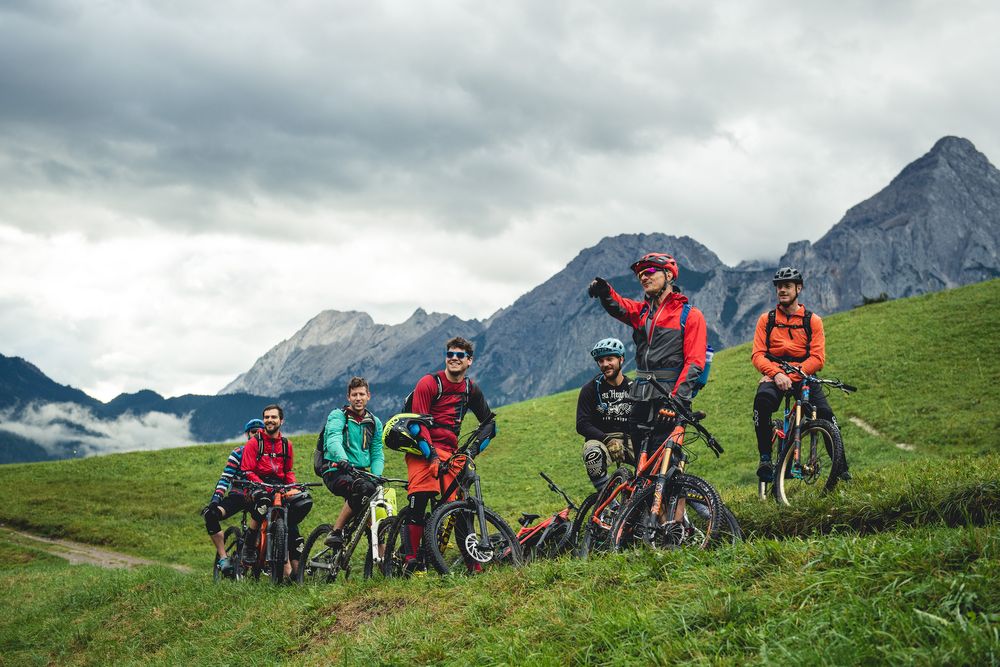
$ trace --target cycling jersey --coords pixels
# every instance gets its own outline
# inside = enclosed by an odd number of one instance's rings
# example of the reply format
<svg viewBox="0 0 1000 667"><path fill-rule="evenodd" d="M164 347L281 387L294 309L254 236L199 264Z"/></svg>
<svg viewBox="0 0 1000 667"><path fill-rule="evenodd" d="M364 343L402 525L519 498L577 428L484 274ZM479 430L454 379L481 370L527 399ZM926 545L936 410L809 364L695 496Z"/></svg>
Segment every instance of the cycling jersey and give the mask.
<svg viewBox="0 0 1000 667"><path fill-rule="evenodd" d="M375 475L381 475L384 468L384 459L382 437L383 423L367 409L364 416L360 419L349 407L332 410L326 422L324 441L324 458L331 463L346 460L354 467L368 469ZM343 442L346 431L347 443Z"/></svg>
<svg viewBox="0 0 1000 667"><path fill-rule="evenodd" d="M609 384L602 374L587 383L581 388L578 399L576 423L576 431L587 440L604 441L608 433L624 433L628 431L628 421L632 405L631 401L627 400L632 381L627 377L623 377L623 382L617 387Z"/></svg>
<svg viewBox="0 0 1000 667"><path fill-rule="evenodd" d="M215 488L212 498L212 502L221 502L223 498L230 490L234 481L246 480L246 476L241 469L241 464L245 445L240 445L231 452L228 458L222 474Z"/></svg>
<svg viewBox="0 0 1000 667"><path fill-rule="evenodd" d="M449 382L446 371L438 371L437 373L425 375L418 382L413 393L412 412L432 415L434 426L430 429L421 426L421 437L449 455L457 449L458 437L462 418L467 410L471 410L481 422L491 416L491 410L477 384L471 382L471 388L466 384L467 377L458 383ZM438 388L435 374L441 382L442 392L438 397Z"/></svg>

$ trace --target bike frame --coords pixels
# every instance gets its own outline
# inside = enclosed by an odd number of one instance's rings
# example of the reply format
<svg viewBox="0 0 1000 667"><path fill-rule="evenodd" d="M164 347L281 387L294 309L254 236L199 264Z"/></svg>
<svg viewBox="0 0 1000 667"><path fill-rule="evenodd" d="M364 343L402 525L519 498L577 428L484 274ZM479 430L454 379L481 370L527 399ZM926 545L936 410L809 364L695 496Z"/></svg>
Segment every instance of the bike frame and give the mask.
<svg viewBox="0 0 1000 667"><path fill-rule="evenodd" d="M534 543L539 544L543 543L553 528L563 522L569 522L569 511L579 510L578 506L569 498L567 494L552 481L545 473L540 471L539 475L548 482L551 490L563 496L567 503L567 507L562 510L551 515L538 524L522 523L521 528L516 535L519 543L523 546L533 541L534 537L538 536Z"/></svg>

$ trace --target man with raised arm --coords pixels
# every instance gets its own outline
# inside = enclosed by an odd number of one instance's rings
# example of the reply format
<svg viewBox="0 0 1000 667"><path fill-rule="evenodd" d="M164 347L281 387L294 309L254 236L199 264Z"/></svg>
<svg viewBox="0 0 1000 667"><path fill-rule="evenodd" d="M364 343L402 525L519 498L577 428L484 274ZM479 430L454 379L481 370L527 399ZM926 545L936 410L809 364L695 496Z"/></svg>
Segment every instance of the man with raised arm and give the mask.
<svg viewBox="0 0 1000 667"><path fill-rule="evenodd" d="M753 406L753 418L759 456L757 475L761 481L770 482L773 478L771 418L784 396L799 389L802 379L798 374L788 375L772 358L798 365L804 373L812 375L823 369L825 361L825 334L821 318L799 302L799 296L803 288L803 276L797 268L781 267L772 278L778 302L774 309L761 315L756 326L751 359L754 366L761 374ZM819 418L838 424L826 397L820 387L811 387L810 401L815 407ZM850 481L845 457L841 480Z"/></svg>
<svg viewBox="0 0 1000 667"><path fill-rule="evenodd" d="M628 439L628 421L632 406L628 398L631 380L622 373L624 358L624 344L616 338L604 338L591 349L591 353L601 372L593 379L584 384L579 393L576 416L576 430L585 440L582 454L587 474L595 488L600 491L608 481L609 460L618 463L625 461L635 464L632 449L626 446Z"/></svg>

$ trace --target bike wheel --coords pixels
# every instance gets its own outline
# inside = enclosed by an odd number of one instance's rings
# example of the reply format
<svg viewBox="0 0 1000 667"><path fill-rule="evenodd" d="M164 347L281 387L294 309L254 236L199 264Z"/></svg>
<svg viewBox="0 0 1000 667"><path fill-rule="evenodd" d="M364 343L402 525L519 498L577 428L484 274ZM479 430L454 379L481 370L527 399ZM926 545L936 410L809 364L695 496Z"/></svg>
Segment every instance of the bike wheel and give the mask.
<svg viewBox="0 0 1000 667"><path fill-rule="evenodd" d="M581 515L583 519L577 552L578 557L585 559L593 553L608 552L612 547L610 536L610 530L619 511L629 499L630 493L628 489L623 489L613 501L604 508L599 516L595 517L593 513L605 503L617 487L632 480L634 475L629 468L620 467L612 475L601 491L596 494L596 498L590 509L585 513L581 509Z"/></svg>
<svg viewBox="0 0 1000 667"><path fill-rule="evenodd" d="M380 552L382 560L376 568L371 549L367 550L364 565L364 578L367 579L372 577L374 573L383 571L382 566L388 553L388 547L387 542L389 534L394 529L398 530L395 525L400 521L399 515L395 515L381 520L377 529L379 540L377 548Z"/></svg>
<svg viewBox="0 0 1000 667"><path fill-rule="evenodd" d="M569 547L572 530L572 523L561 518L557 518L542 541L534 546L533 550L533 558L544 558L549 559L557 557L566 551ZM529 560L525 554L525 561Z"/></svg>
<svg viewBox="0 0 1000 667"><path fill-rule="evenodd" d="M426 570L424 551L422 544L417 553L417 559L408 572L406 566L405 555L411 552L409 530L411 511L408 507L404 507L397 516L392 517L393 521L387 528L385 543L385 551L382 564L382 574L387 577L402 577L410 575L410 571L421 571Z"/></svg>
<svg viewBox="0 0 1000 667"><path fill-rule="evenodd" d="M644 545L654 548L667 549L682 547L707 548L716 537L721 520L721 501L716 491L704 480L689 474L676 474L667 484L663 494L660 511L657 515L651 514L656 484L651 484L638 491L619 513L611 530L612 545L615 550L626 549ZM684 503L684 510L679 519L671 511L675 501Z"/></svg>
<svg viewBox="0 0 1000 667"><path fill-rule="evenodd" d="M771 452L780 452L783 442L780 432L784 429L784 424L783 420L775 419L771 421L772 427L772 431ZM773 476L771 481L766 482L758 480L758 496L759 500L764 501L770 496L774 496L777 501L777 497L773 486Z"/></svg>
<svg viewBox="0 0 1000 667"><path fill-rule="evenodd" d="M300 581L315 583L331 583L335 580L339 572L339 565L337 561L339 550L335 550L325 544L325 541L334 528L329 524L322 524L313 530L306 541L302 560L300 564Z"/></svg>
<svg viewBox="0 0 1000 667"><path fill-rule="evenodd" d="M501 517L488 507L483 507L487 526L487 536L480 534L476 500L457 500L440 505L433 513L425 529L424 540L431 564L440 574L447 574L451 571L473 573L501 565L519 566L523 563L520 546L512 529Z"/></svg>
<svg viewBox="0 0 1000 667"><path fill-rule="evenodd" d="M345 542L341 556L341 563L345 580L349 579L359 573L364 577L370 576L370 563L365 563L371 559L371 542L370 529L366 521L351 521L345 530Z"/></svg>
<svg viewBox="0 0 1000 667"><path fill-rule="evenodd" d="M811 498L819 497L830 491L836 486L840 473L843 469L844 451L839 430L829 421L818 419L804 422L800 431L800 446L797 458L794 446L788 446L782 451L779 462L775 469L775 491L777 500L784 505L806 502Z"/></svg>
<svg viewBox="0 0 1000 667"><path fill-rule="evenodd" d="M270 578L272 583L277 584L282 584L284 577L284 565L287 558L287 527L284 519L278 518L271 522L268 531L268 542Z"/></svg>
<svg viewBox="0 0 1000 667"><path fill-rule="evenodd" d="M568 548L574 557L578 557L586 522L592 514L593 510L598 494L596 492L589 495L581 504L573 521Z"/></svg>

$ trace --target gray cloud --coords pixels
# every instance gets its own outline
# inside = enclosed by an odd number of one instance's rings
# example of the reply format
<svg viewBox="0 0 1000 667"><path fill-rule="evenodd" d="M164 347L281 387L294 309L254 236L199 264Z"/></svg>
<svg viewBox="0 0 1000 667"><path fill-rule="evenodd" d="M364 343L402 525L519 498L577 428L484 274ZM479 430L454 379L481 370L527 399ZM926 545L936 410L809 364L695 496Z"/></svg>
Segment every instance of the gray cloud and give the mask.
<svg viewBox="0 0 1000 667"><path fill-rule="evenodd" d="M850 207L871 195L945 133L966 136L995 161L1000 156L999 97L988 83L1000 78L1000 7L990 2L755 2L703 5L679 2L520 2L491 6L449 3L83 2L6 2L0 11L0 243L9 260L0 267L1 347L104 397L148 386L169 393L221 386L323 308L368 310L380 321L399 321L417 307L483 318L555 273L583 248L616 233L658 231L695 237L728 262L778 256L790 241L819 238ZM248 325L252 305L266 301L269 316Z"/></svg>
<svg viewBox="0 0 1000 667"><path fill-rule="evenodd" d="M75 404L48 403L41 405L30 405L24 409L0 411L0 429L10 432L37 443L51 453L62 454L64 444L70 442L79 443L74 455L85 456L132 451L159 449L189 445L192 441L187 418L154 412L138 416L127 414L112 420L98 420L90 411Z"/></svg>

